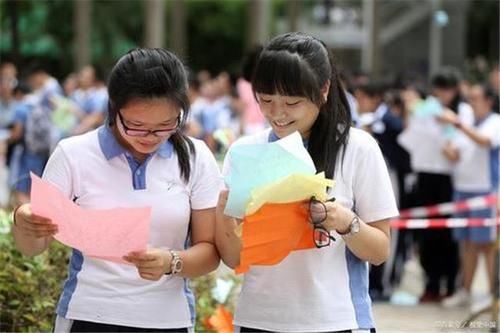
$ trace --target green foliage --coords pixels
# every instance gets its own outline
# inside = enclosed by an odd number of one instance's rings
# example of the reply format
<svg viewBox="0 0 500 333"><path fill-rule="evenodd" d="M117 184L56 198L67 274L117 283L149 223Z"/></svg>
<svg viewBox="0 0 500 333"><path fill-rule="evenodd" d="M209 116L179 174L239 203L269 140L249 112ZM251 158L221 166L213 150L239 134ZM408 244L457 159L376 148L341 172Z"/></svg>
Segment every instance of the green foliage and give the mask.
<svg viewBox="0 0 500 333"><path fill-rule="evenodd" d="M31 258L21 255L14 247L12 237L9 231L10 219L6 217L5 213L1 213L0 222L0 331L13 332L47 332L52 330L56 303L61 289L61 285L66 276L66 268L68 260L68 248L56 242L44 254Z"/></svg>
<svg viewBox="0 0 500 333"><path fill-rule="evenodd" d="M208 328L205 326L204 321L213 314L216 308L220 303L212 296L212 292L216 286L217 278L232 282L233 286L226 300L223 305L234 314L234 306L236 294L238 293L240 286L240 278L235 276L232 273L222 277L218 277L216 272L191 280L191 286L196 298L196 332L207 332Z"/></svg>
<svg viewBox="0 0 500 333"><path fill-rule="evenodd" d="M237 0L221 0L217 1L187 1L187 10L188 16L187 20L188 30L188 51L189 55L187 59L188 66L196 70L207 69L214 73L224 70L235 72L239 69L239 65L243 55L243 50L246 31L246 11L247 1Z"/></svg>
<svg viewBox="0 0 500 333"><path fill-rule="evenodd" d="M57 242L53 242L49 250L38 256L29 258L20 254L15 248L10 229L12 223L10 214L0 209L0 332L52 332L55 315L55 308L62 288L62 284L67 276L67 267L70 251L67 247ZM206 332L207 330L203 324L203 320L212 314L219 303L212 297L212 291L216 284L217 274L214 273L192 280L191 285L196 298L197 323L196 332ZM239 279L229 274L223 280L232 280L234 284L224 305L232 311L235 293L239 287Z"/></svg>

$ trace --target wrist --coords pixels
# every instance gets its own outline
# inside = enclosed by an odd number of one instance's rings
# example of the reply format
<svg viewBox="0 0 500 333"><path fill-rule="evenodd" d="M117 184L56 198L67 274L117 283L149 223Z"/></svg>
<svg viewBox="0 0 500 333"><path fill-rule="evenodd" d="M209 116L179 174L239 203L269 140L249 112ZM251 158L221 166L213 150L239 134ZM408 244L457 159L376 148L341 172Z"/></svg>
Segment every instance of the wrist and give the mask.
<svg viewBox="0 0 500 333"><path fill-rule="evenodd" d="M360 220L358 216L354 213L353 213L348 226L345 230L337 230L337 233L342 236L345 237L351 236L357 234L360 230Z"/></svg>
<svg viewBox="0 0 500 333"><path fill-rule="evenodd" d="M172 256L170 252L171 251L167 249L165 252L164 257L164 274L166 275L170 275L171 273L171 268Z"/></svg>
<svg viewBox="0 0 500 333"><path fill-rule="evenodd" d="M22 204L18 204L20 205L16 206L12 213L12 218L13 226L17 226L16 214L21 206L22 206Z"/></svg>
<svg viewBox="0 0 500 333"><path fill-rule="evenodd" d="M167 275L176 275L182 272L183 268L183 260L178 252L173 250L169 250L170 262L166 270L169 271L164 273Z"/></svg>

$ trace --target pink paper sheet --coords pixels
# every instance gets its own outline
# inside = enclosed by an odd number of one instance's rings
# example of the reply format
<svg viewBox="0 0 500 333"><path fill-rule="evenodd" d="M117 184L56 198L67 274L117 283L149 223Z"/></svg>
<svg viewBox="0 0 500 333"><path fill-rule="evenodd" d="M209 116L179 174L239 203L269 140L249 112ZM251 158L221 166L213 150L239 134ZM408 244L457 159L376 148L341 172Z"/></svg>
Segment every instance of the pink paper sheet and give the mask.
<svg viewBox="0 0 500 333"><path fill-rule="evenodd" d="M34 214L48 218L58 225L59 232L54 236L57 240L64 244L79 250L86 255L112 261L126 263L120 258L133 251L146 251L148 242L151 217L151 207L100 209L83 209L70 200L52 184L31 173L32 184L31 193L31 209Z"/></svg>

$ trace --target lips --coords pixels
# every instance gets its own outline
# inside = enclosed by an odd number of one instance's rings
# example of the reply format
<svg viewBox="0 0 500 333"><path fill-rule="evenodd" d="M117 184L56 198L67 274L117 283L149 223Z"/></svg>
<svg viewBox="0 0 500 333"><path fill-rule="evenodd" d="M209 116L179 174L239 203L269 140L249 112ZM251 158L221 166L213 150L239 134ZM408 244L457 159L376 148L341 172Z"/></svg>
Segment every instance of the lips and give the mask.
<svg viewBox="0 0 500 333"><path fill-rule="evenodd" d="M294 121L273 121L273 123L276 127L281 128L287 127L288 126L294 123Z"/></svg>
<svg viewBox="0 0 500 333"><path fill-rule="evenodd" d="M152 142L154 143L142 142L138 142L139 145L146 148L152 148L156 147L158 143Z"/></svg>

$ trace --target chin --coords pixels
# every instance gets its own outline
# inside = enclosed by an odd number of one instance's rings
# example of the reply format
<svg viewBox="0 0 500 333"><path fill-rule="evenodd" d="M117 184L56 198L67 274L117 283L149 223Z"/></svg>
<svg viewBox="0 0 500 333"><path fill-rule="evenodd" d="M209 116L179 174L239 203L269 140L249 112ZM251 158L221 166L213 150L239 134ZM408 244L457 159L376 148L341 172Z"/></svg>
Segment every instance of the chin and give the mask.
<svg viewBox="0 0 500 333"><path fill-rule="evenodd" d="M160 145L156 144L151 146L147 145L138 144L134 146L135 150L141 153L148 154L152 153L158 149Z"/></svg>

